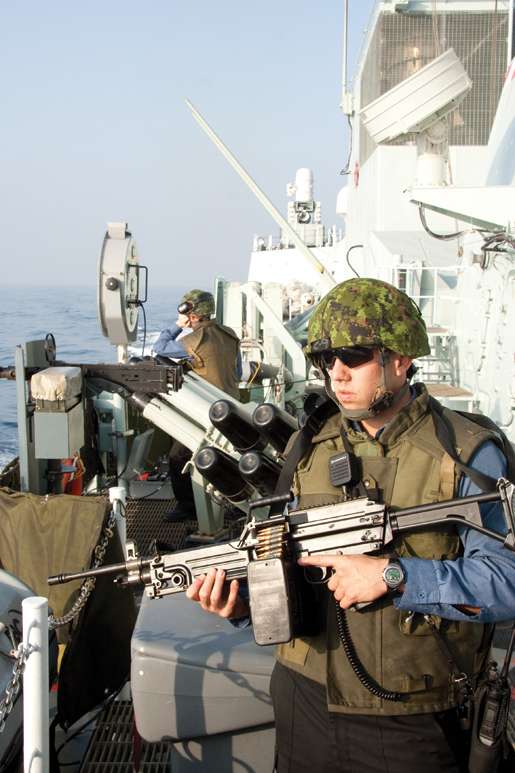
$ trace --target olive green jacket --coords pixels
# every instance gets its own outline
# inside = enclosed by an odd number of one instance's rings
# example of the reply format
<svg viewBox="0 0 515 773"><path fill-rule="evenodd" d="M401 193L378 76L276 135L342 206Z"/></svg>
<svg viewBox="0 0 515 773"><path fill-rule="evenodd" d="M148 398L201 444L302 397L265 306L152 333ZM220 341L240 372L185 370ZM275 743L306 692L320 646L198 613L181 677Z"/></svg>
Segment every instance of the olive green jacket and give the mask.
<svg viewBox="0 0 515 773"><path fill-rule="evenodd" d="M189 334L181 339L181 343L192 359L192 366L195 372L234 398L239 399L238 383L236 374L239 340L233 330L228 327L220 325L214 320L207 320L202 322Z"/></svg>
<svg viewBox="0 0 515 773"><path fill-rule="evenodd" d="M278 660L288 667L326 686L328 707L335 712L386 715L442 711L457 704L458 694L451 677L449 663L436 636L420 614L397 609L389 595L360 612L348 611L347 618L352 638L358 654L367 672L385 689L407 693L403 702L382 701L364 688L352 670L338 637L334 600L324 587L320 594L325 620L322 633L315 637L298 638L278 648ZM394 509L441 501L455 496L459 474L436 438L425 386L417 385L417 397L387 425L377 441L363 431L356 431L339 413L328 420L320 433L312 439L312 449L297 467L295 482L300 508L341 501L342 491L332 486L329 477L329 458L344 449L340 432L342 423L354 453L361 459L365 486L379 489L382 501ZM491 628L475 623L434 619L445 638L459 668L469 674L477 674L483 666L489 648ZM435 560L454 559L460 555L462 548L457 531L451 526L414 533L399 539L384 552ZM451 411L445 413L454 428L460 458L466 463L481 444L492 437L490 432Z"/></svg>

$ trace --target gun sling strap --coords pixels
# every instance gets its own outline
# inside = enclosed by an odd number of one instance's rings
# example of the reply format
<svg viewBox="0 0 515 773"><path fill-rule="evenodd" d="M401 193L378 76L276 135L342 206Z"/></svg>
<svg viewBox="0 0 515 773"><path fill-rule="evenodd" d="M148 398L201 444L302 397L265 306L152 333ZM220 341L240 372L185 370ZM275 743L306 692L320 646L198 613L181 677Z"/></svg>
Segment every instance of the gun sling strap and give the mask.
<svg viewBox="0 0 515 773"><path fill-rule="evenodd" d="M460 459L456 448L454 431L450 423L444 414L442 405L435 398L429 397L429 405L437 438L443 448L461 471L476 485L485 492L493 492L497 490L497 480L486 474L467 465ZM501 430L491 420L480 414L470 414L463 412L456 412L488 429L496 431L499 439L497 444L506 457L508 465L510 464L509 452Z"/></svg>
<svg viewBox="0 0 515 773"><path fill-rule="evenodd" d="M332 400L327 400L316 408L312 413L308 415L304 424L299 431L292 445L287 454L274 491L274 496L287 496L290 492L295 471L297 466L309 450L313 437L320 431L327 420L338 412L338 408ZM279 514L285 503L279 503L271 507L269 516Z"/></svg>

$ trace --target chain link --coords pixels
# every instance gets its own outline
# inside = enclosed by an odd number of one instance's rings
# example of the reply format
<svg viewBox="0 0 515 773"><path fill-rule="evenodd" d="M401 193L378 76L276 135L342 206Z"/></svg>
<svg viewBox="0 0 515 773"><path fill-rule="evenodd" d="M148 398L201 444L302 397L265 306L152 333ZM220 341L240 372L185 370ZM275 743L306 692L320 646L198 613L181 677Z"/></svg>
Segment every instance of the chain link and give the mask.
<svg viewBox="0 0 515 773"><path fill-rule="evenodd" d="M68 612L63 617L55 617L49 614L49 625L50 631L69 623L79 614L85 605L95 586L96 578L86 578L82 584L78 597ZM108 520L103 530L102 537L94 550L95 559L90 569L95 569L101 566L103 562L108 544L114 533L114 528L116 520L116 514L113 508L110 513Z"/></svg>
<svg viewBox="0 0 515 773"><path fill-rule="evenodd" d="M17 697L21 688L21 680L28 658L33 650L31 646L25 648L21 641L14 653L14 661L12 675L5 689L4 696L0 702L0 735L3 731L8 717L12 711ZM78 615L85 605L95 586L96 578L86 578L82 585L77 599L67 614L59 618L49 615L49 630L53 630L70 622ZM114 528L116 520L116 514L113 509L103 530L101 539L94 549L95 559L91 568L95 569L101 566L105 557L107 546L114 533Z"/></svg>
<svg viewBox="0 0 515 773"><path fill-rule="evenodd" d="M25 648L21 642L15 652L13 669L11 678L6 686L4 696L0 703L0 735L3 731L8 717L12 711L17 697L21 688L21 678L28 658L32 651L32 647Z"/></svg>

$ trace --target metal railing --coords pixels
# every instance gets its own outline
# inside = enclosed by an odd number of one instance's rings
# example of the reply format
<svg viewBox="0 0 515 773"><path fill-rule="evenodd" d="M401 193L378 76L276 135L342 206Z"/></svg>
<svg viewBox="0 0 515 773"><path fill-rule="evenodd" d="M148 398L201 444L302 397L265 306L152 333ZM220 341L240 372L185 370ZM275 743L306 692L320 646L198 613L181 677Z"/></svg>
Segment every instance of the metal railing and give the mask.
<svg viewBox="0 0 515 773"><path fill-rule="evenodd" d="M455 292L449 292L449 288L441 285L448 285L449 281L453 279L457 282L459 274L463 271L463 267L458 265L442 266L427 266L419 264L413 265L380 265L380 272L384 279L405 292L416 302L422 312L428 328L453 326L450 317L454 318L455 305L461 303L464 299Z"/></svg>
<svg viewBox="0 0 515 773"><path fill-rule="evenodd" d="M448 284L458 285L458 278L463 269L460 265L433 266L413 265L380 266L381 275L389 282L405 292L418 304L426 323L431 350L430 355L421 358L418 362L421 371L420 376L425 383L444 383L455 387L458 382L458 366L454 333L457 307L464 300L457 292L450 289Z"/></svg>

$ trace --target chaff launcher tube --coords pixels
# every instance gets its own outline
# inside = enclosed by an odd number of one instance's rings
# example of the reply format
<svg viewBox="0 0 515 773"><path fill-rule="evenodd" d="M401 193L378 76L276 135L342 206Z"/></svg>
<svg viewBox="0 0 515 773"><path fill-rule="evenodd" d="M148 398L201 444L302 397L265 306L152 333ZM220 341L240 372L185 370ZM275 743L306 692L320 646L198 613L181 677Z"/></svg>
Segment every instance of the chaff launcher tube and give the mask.
<svg viewBox="0 0 515 773"><path fill-rule="evenodd" d="M129 396L129 402L137 407L146 419L172 437L177 440L192 451L196 451L203 441L205 430L200 426L159 397L151 397L147 395L136 394Z"/></svg>

